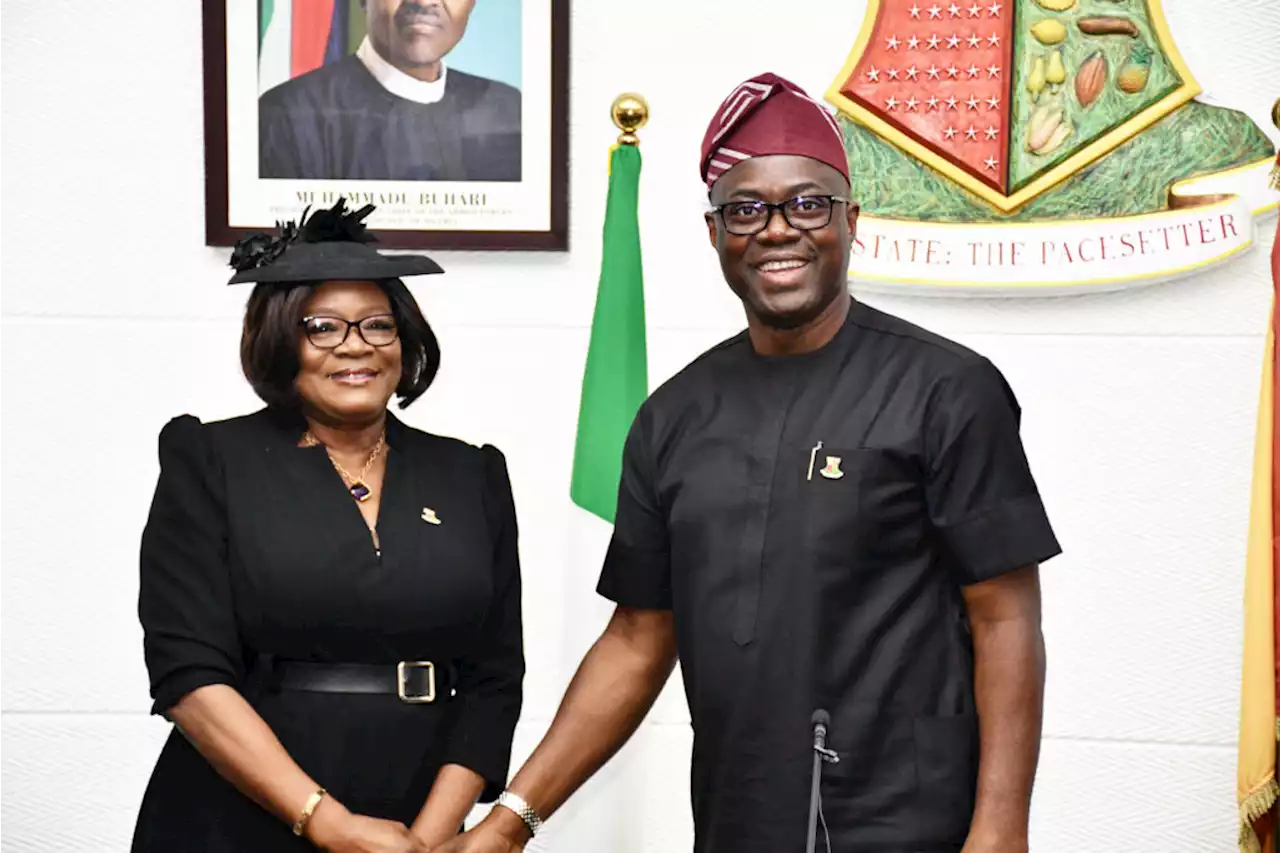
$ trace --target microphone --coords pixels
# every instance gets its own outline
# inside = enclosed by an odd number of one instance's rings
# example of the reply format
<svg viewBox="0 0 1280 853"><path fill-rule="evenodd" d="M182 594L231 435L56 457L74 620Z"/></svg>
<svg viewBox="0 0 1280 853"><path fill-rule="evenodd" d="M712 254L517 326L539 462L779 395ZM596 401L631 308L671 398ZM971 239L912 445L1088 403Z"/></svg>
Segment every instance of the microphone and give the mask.
<svg viewBox="0 0 1280 853"><path fill-rule="evenodd" d="M839 755L826 747L827 737L830 724L830 715L825 709L816 709L812 715L813 737L813 762L807 844L806 849L807 853L815 853L817 823L821 815L820 783L821 777L821 766L824 761L834 764L839 762ZM826 846L830 850L829 837ZM825 833L825 820L823 820L824 829Z"/></svg>
<svg viewBox="0 0 1280 853"><path fill-rule="evenodd" d="M825 745L828 727L830 724L830 715L825 709L819 709L814 712L811 722L814 728L814 749L820 751L825 749Z"/></svg>

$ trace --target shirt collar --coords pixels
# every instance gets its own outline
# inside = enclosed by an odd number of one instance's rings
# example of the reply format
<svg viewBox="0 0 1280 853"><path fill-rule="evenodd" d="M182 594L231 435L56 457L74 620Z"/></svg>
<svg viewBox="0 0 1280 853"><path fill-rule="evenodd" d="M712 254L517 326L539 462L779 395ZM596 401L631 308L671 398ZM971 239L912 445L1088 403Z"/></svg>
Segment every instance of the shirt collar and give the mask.
<svg viewBox="0 0 1280 853"><path fill-rule="evenodd" d="M396 68L379 55L366 35L356 53L369 72L388 92L404 99L423 104L431 104L439 102L444 97L447 78L447 67L441 61L441 72L438 80L430 82L419 80Z"/></svg>

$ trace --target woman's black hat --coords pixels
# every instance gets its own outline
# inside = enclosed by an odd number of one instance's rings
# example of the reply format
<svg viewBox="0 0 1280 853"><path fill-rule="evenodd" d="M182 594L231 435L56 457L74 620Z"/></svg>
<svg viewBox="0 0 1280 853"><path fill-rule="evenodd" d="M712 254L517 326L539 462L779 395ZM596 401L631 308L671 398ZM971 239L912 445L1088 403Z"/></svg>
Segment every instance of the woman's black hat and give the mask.
<svg viewBox="0 0 1280 853"><path fill-rule="evenodd" d="M257 233L235 243L229 264L237 271L228 283L329 281L342 280L373 281L444 272L437 263L424 255L384 255L367 244L376 240L361 221L376 208L371 204L349 212L344 199L340 199L331 209L317 210L308 217L309 206L298 222L277 223L277 234Z"/></svg>

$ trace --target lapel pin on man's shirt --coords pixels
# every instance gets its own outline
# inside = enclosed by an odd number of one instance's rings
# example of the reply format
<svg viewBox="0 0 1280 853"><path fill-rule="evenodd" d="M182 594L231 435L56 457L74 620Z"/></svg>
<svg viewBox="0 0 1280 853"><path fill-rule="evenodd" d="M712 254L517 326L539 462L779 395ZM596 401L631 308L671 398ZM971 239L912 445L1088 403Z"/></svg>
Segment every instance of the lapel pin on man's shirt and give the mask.
<svg viewBox="0 0 1280 853"><path fill-rule="evenodd" d="M425 522L436 525L442 524L434 509L425 506L422 510L421 519Z"/></svg>
<svg viewBox="0 0 1280 853"><path fill-rule="evenodd" d="M839 479L844 476L844 472L840 469L841 457L835 456L826 456L826 466L820 472L822 476L828 479Z"/></svg>

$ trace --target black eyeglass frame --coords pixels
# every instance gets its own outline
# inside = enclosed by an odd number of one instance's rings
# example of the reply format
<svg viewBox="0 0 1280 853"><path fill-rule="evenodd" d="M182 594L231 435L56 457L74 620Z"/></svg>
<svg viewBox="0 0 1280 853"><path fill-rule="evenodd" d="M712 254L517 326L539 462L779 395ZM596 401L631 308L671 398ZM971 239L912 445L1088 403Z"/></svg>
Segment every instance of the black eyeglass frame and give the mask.
<svg viewBox="0 0 1280 853"><path fill-rule="evenodd" d="M775 211L780 212L789 227L799 231L817 231L830 225L837 203L852 204L852 199L830 194L804 194L776 203L755 199L739 199L712 206L708 212L718 215L728 233L738 236L752 236L767 229ZM797 225L792 221L786 207L802 201L823 199L828 202L827 216L822 224L805 227ZM736 231L731 228L723 213L724 208L736 205L752 205L759 209L763 209L766 213L759 227L750 231Z"/></svg>
<svg viewBox="0 0 1280 853"><path fill-rule="evenodd" d="M380 348L391 345L399 339L399 325L393 313L387 312L368 316L356 321L350 321L343 318L329 315L309 315L301 319L300 324L309 343L319 349L332 350L342 346L348 338L352 328L356 328L358 334L363 341L371 347ZM321 319L332 321L338 324L347 324L342 337L338 343L328 346L318 344L313 340L311 332L307 328L308 322ZM392 339L384 343L372 343L366 336L362 324L372 320L390 318L393 334Z"/></svg>

